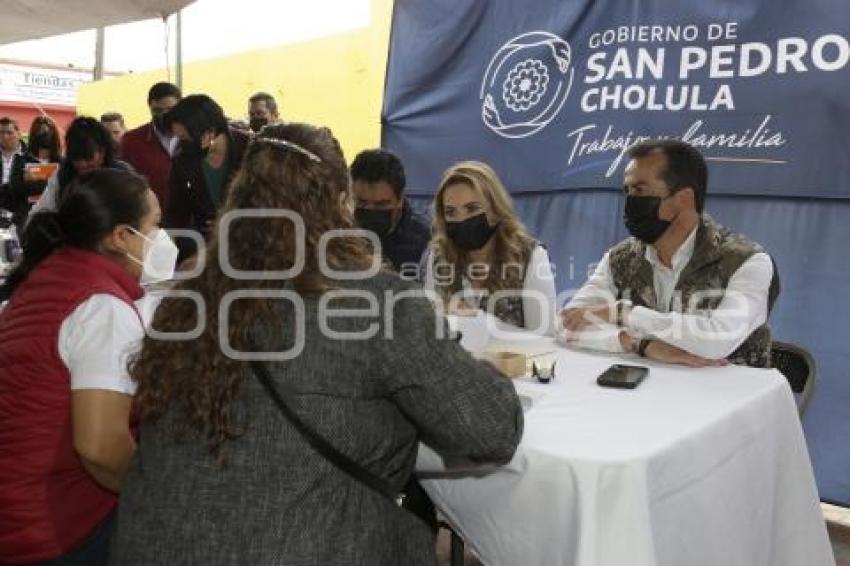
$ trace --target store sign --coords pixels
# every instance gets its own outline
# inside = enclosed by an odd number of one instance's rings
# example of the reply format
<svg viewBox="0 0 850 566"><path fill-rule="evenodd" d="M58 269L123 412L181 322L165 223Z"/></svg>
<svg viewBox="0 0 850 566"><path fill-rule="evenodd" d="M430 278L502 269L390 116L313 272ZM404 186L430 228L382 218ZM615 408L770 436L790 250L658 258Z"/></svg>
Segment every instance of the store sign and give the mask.
<svg viewBox="0 0 850 566"><path fill-rule="evenodd" d="M13 64L0 64L0 102L10 102L75 107L77 103L77 93L80 85L91 80L91 73L82 71L51 69Z"/></svg>

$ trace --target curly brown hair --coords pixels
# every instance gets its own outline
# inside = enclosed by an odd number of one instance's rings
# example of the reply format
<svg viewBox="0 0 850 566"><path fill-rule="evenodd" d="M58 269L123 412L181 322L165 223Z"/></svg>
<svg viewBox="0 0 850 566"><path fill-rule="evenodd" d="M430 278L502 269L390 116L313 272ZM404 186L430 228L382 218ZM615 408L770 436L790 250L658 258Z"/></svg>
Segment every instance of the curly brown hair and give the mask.
<svg viewBox="0 0 850 566"><path fill-rule="evenodd" d="M147 336L129 371L138 384L136 400L141 420L154 421L168 410L176 411L178 435L200 435L208 441L212 453L221 460L223 444L240 433L230 408L239 391L245 363L224 355L219 338L218 306L228 293L244 289L259 290L290 288L305 296L318 295L335 285L320 272L317 253L320 236L331 229L353 229L348 172L342 150L330 130L305 124L290 124L266 127L247 149L241 169L231 185L221 216L236 210L253 209L251 219L233 220L226 234L227 246L220 239L226 235L217 232L208 246L208 261L199 276L176 285L175 290L198 292L207 305L204 331L197 339L186 341L160 340ZM238 351L257 350L251 335L258 325L273 323L275 299L254 299L232 302L226 334L232 348ZM295 227L291 220L266 214L261 211L289 210L299 214L304 224L304 268L291 280L260 279L248 280L227 276L218 258L226 252L234 269L266 272L293 268L296 256ZM327 242L325 257L329 266L337 270L367 268L372 262L365 239L335 237ZM184 332L194 327L198 317L194 302L176 298L164 300L155 315L152 326L159 332Z"/></svg>

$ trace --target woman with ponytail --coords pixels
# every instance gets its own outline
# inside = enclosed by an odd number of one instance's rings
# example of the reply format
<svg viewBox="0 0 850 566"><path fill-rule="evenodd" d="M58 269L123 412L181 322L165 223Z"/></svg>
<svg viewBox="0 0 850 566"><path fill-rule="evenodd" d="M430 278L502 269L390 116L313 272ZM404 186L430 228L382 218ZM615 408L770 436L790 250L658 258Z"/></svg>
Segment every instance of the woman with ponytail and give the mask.
<svg viewBox="0 0 850 566"><path fill-rule="evenodd" d="M2 290L10 300L0 315L0 564L105 564L111 520L123 474L136 447L130 425L131 405L135 387L126 370L127 358L144 337L144 326L134 303L144 295L139 281L170 278L177 250L159 226L161 212L156 197L141 177L127 172L103 169L79 175L68 187L55 212L42 212L33 217L23 236L24 257Z"/></svg>

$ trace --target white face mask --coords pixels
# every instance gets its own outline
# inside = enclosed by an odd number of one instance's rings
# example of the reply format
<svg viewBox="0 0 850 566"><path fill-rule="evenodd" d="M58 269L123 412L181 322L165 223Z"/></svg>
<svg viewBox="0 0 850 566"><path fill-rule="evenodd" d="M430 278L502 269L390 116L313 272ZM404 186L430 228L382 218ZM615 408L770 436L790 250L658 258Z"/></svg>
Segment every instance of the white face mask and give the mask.
<svg viewBox="0 0 850 566"><path fill-rule="evenodd" d="M145 258L141 261L128 253L129 258L142 266L142 273L140 279L142 285L169 280L173 277L179 250L164 229L157 229L153 237L146 236L134 228L130 227L132 231L141 236L145 241L143 254Z"/></svg>

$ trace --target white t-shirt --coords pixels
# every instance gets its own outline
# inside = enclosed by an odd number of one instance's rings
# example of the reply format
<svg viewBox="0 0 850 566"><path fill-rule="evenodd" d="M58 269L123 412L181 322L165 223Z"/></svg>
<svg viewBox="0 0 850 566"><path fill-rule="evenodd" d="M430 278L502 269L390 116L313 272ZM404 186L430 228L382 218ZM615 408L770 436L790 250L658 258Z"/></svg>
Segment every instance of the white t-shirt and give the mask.
<svg viewBox="0 0 850 566"><path fill-rule="evenodd" d="M758 252L749 257L730 277L720 302L714 309L685 313L683 307L674 308L673 300L680 275L691 261L694 251L697 229L695 229L672 256L670 269L662 264L653 246L646 246L645 259L652 265L654 287L658 305L657 310L639 306L632 309L625 323L626 328L639 337L652 336L695 355L710 359L727 358L760 326L769 318L769 291L773 273L773 264L768 253ZM590 278L572 298L565 308L581 308L613 302L618 295L607 251ZM619 337L623 329L613 324L593 324L578 332L562 332L562 338L582 348L613 352L623 352Z"/></svg>
<svg viewBox="0 0 850 566"><path fill-rule="evenodd" d="M522 292L523 309L526 328L541 330L544 335L554 335L556 331L556 302L555 281L548 253L543 246L538 245L534 248L525 271ZM436 287L433 254L429 254L423 285L426 290L434 291ZM470 282L464 277L463 284L465 288L470 288Z"/></svg>
<svg viewBox="0 0 850 566"><path fill-rule="evenodd" d="M130 356L140 348L147 321L140 320L140 314L144 309L136 309L114 296L107 294L95 294L78 306L61 324L58 340L59 355L71 374L71 390L100 389L120 392L129 395L135 394L136 385L129 376L127 365Z"/></svg>
<svg viewBox="0 0 850 566"><path fill-rule="evenodd" d="M11 172L12 167L15 157L20 154L20 151L16 151L16 152L9 154L2 152L2 178L0 178L0 184L5 184L10 182Z"/></svg>
<svg viewBox="0 0 850 566"><path fill-rule="evenodd" d="M27 222L34 215L40 212L49 212L57 210L57 198L59 190L58 169L48 179L45 188L38 200L30 210L27 218Z"/></svg>

